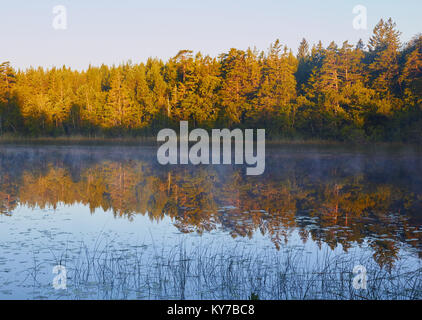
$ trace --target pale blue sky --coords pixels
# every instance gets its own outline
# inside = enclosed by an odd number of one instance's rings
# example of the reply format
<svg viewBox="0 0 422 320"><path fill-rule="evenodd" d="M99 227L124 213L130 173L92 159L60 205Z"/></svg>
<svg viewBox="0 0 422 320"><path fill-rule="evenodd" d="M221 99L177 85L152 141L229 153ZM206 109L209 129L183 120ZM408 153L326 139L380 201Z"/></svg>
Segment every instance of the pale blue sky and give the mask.
<svg viewBox="0 0 422 320"><path fill-rule="evenodd" d="M0 61L10 60L15 68L26 68L30 66L42 66L46 67L66 65L78 69L86 68L89 64L98 65L102 63L117 64L130 59L134 62L145 61L149 56L158 57L165 60L174 55L181 49L190 49L215 56L233 47L244 49L255 46L260 50L266 49L272 41L279 38L281 42L296 51L299 42L304 36L311 44L321 39L326 46L332 39L341 44L345 39L355 43L361 37L365 42L369 37L375 24L382 18L392 17L402 32L402 40L407 41L414 35L422 31L422 0L326 0L322 1L306 0L285 1L281 0L180 0L176 1L166 0L145 1L123 0L118 1L104 0L41 0L37 1L23 0L0 0ZM68 30L60 31L52 29L53 14L52 10L55 5L63 5L67 6ZM358 4L366 5L368 12L368 30L355 30L352 25L354 15L351 10Z"/></svg>

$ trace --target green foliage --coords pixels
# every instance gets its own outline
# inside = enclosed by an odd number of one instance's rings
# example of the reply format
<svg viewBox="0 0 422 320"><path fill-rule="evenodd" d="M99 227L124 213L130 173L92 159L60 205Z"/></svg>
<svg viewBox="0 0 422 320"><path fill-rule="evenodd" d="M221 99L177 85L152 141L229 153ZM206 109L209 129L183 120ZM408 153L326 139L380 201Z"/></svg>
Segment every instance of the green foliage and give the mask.
<svg viewBox="0 0 422 320"><path fill-rule="evenodd" d="M41 68L15 72L8 61L0 64L0 134L9 132L29 136L48 135L52 136L80 134L89 136L102 135L152 135L162 128L176 126L180 120L188 120L193 127L252 127L266 128L268 138L314 138L357 142L372 141L401 141L422 142L422 35L418 35L402 47L395 23L390 19L379 21L366 48L361 40L354 46L346 41L340 46L333 42L325 49L321 42L311 47L304 38L301 42L296 56L278 40L271 44L266 54L250 48L245 51L233 48L216 59L184 49L166 62L151 58L145 63L92 67L80 72L65 67L46 70Z"/></svg>

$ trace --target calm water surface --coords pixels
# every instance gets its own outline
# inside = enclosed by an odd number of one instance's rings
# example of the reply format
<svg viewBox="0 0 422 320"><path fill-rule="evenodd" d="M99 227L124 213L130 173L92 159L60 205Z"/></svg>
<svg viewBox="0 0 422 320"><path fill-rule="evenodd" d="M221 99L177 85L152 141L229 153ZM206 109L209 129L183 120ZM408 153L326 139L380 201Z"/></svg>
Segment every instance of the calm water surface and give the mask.
<svg viewBox="0 0 422 320"><path fill-rule="evenodd" d="M267 149L265 174L258 176L246 176L242 166L160 166L156 160L156 149L152 147L80 146L14 146L0 146L0 299L119 298L248 298L252 291L260 291L259 281L244 283L250 274L264 271L269 274L279 267L270 264L277 258L281 266L294 251L300 265L317 265L322 257L353 257L353 261L368 261L381 270L421 268L422 251L422 154L412 149L390 150L351 150L343 147L289 146ZM68 281L66 290L54 290L52 269L56 264L66 265ZM217 296L218 281L210 282L203 273L212 272L224 282L233 281L233 286ZM200 259L210 259L216 264L207 272ZM260 297L281 297L269 289L260 293ZM243 274L228 275L234 269Z"/></svg>

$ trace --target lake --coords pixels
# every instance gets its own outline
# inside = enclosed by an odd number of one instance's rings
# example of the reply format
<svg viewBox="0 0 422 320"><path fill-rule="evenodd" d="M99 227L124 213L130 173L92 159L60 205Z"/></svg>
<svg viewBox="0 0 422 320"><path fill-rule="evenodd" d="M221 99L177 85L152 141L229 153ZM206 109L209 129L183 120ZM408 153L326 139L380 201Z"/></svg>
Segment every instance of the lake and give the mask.
<svg viewBox="0 0 422 320"><path fill-rule="evenodd" d="M237 165L161 165L157 163L155 146L47 146L1 145L0 150L0 299L319 299L422 299L422 153L410 147L388 147L355 148L341 146L287 145L267 148L265 173L259 176L246 176L244 167ZM366 271L366 288L354 288L355 266L363 266ZM55 278L62 273L53 271L57 265L65 267L66 273L61 289L54 285Z"/></svg>

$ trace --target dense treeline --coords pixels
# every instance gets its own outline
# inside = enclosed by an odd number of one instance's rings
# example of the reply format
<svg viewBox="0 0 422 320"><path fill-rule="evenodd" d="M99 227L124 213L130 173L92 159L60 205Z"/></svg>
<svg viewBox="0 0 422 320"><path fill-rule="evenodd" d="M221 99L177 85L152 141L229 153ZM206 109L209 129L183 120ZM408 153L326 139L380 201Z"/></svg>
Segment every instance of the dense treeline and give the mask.
<svg viewBox="0 0 422 320"><path fill-rule="evenodd" d="M321 42L311 47L303 38L296 56L277 39L266 53L250 49L243 51L234 48L214 59L185 49L166 62L151 58L145 63L134 64L130 62L117 66L90 67L81 72L65 67L46 70L42 68L14 71L8 62L0 64L0 134L8 133L31 136L49 135L53 136L79 134L91 136L152 135L162 128L176 126L180 120L189 120L191 126L212 127L255 127L266 128L268 138L311 138L362 141L393 141L422 142L422 35L418 35L402 46L395 23L390 19L378 23L367 45L360 41L355 45L345 42L340 46L333 42L325 49Z"/></svg>

